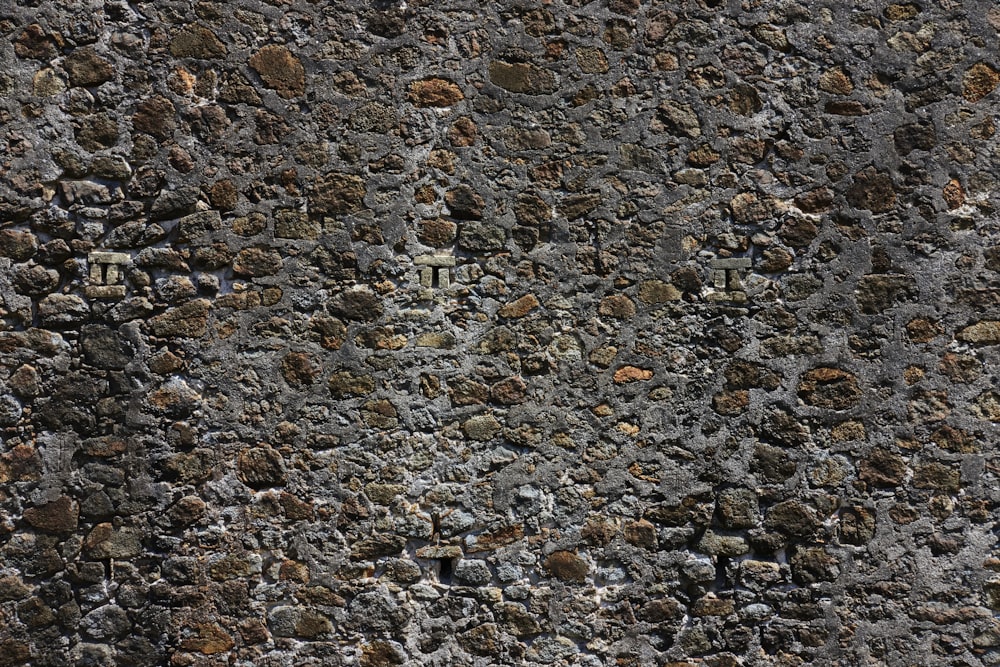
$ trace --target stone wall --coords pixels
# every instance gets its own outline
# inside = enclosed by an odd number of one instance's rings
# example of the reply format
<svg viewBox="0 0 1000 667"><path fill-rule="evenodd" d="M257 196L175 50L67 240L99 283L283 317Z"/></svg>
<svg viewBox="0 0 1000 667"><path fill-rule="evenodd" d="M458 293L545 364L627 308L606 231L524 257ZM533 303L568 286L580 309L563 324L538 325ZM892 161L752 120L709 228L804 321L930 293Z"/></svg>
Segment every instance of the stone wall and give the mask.
<svg viewBox="0 0 1000 667"><path fill-rule="evenodd" d="M579 0L479 2L3 0L0 15L0 666L599 665L1000 665L1000 558L997 551L1000 277L996 134L999 10L983 0L932 3Z"/></svg>

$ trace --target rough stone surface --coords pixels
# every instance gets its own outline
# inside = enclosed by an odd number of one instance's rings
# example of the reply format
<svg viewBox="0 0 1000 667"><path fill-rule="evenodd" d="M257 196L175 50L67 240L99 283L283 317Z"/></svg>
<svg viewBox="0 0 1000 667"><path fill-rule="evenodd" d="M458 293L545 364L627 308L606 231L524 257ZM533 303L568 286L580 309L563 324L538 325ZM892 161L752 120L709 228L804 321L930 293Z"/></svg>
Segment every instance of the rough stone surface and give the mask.
<svg viewBox="0 0 1000 667"><path fill-rule="evenodd" d="M383 666L998 665L1000 652L1000 462L1000 247L996 115L1000 12L988 2L761 2L600 0L407 2L316 1L22 2L0 8L0 666Z"/></svg>

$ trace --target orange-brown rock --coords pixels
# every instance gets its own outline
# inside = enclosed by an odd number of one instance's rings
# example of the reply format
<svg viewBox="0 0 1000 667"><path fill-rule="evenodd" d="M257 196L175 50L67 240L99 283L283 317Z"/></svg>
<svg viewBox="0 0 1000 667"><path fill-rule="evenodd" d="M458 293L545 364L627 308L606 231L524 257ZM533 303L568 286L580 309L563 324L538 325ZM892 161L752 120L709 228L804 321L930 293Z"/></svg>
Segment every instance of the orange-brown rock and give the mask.
<svg viewBox="0 0 1000 667"><path fill-rule="evenodd" d="M511 319L520 318L525 316L530 312L541 305L534 294L528 294L516 300L508 303L499 309L498 314L501 317Z"/></svg>
<svg viewBox="0 0 1000 667"><path fill-rule="evenodd" d="M300 59L286 47L278 45L267 45L255 53L249 60L249 65L259 75L266 86L273 89L283 98L291 98L305 94L305 70Z"/></svg>
<svg viewBox="0 0 1000 667"><path fill-rule="evenodd" d="M613 376L614 382L621 384L639 381L643 381L651 379L655 373L652 370L640 368L635 366L627 365L618 369Z"/></svg>
<svg viewBox="0 0 1000 667"><path fill-rule="evenodd" d="M408 98L410 102L419 107L451 107L464 99L464 95L460 87L452 81L447 79L434 77L413 82L409 87Z"/></svg>
<svg viewBox="0 0 1000 667"><path fill-rule="evenodd" d="M543 566L551 575L563 581L576 582L583 582L589 572L589 566L586 560L572 552L563 550L554 552L545 559Z"/></svg>

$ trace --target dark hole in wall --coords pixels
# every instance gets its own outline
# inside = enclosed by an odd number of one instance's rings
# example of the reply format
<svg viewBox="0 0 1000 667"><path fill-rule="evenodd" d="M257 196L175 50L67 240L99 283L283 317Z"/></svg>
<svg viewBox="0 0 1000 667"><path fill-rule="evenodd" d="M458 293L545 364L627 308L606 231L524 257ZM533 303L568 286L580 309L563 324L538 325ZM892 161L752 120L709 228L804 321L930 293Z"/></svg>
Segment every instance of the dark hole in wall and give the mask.
<svg viewBox="0 0 1000 667"><path fill-rule="evenodd" d="M452 583L454 570L456 563L456 559L445 558L439 560L438 575L438 579L441 584L449 585Z"/></svg>

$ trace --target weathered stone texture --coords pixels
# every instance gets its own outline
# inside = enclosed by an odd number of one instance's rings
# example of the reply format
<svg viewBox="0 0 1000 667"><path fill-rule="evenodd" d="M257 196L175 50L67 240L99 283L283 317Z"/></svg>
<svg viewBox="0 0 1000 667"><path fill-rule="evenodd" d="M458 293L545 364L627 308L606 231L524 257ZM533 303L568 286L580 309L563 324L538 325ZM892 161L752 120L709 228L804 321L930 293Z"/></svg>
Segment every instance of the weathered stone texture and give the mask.
<svg viewBox="0 0 1000 667"><path fill-rule="evenodd" d="M1000 12L988 2L887 3L582 0L542 2L233 2L6 2L0 10L0 453L0 666L7 665L484 665L996 665L1000 662L997 446L1000 439L1000 247L996 117Z"/></svg>

